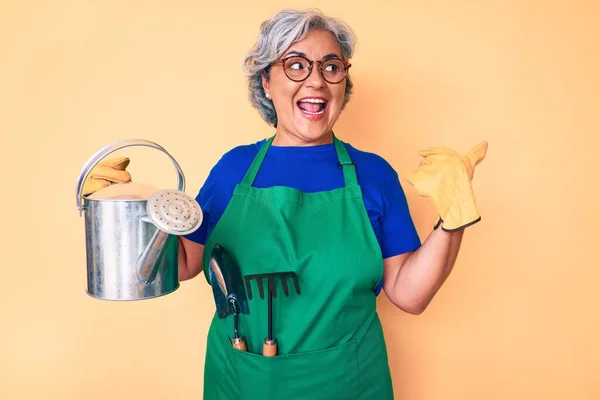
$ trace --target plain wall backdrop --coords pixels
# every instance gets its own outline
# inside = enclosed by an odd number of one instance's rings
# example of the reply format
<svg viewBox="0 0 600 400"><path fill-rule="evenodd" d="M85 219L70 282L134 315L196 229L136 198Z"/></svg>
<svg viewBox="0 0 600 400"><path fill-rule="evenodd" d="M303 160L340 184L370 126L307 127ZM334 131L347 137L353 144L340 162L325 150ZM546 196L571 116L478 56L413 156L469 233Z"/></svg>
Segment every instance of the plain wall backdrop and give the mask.
<svg viewBox="0 0 600 400"><path fill-rule="evenodd" d="M86 296L84 221L76 209L75 182L83 165L98 149L116 140L138 136L161 144L177 159L186 174L188 194L195 196L212 166L227 149L274 134L250 105L240 63L257 36L259 23L283 7L317 7L348 22L360 38L351 70L356 85L354 95L335 130L341 139L385 157L401 175L419 164L419 148L446 145L464 153L482 140L490 141L487 158L477 168L473 184L483 221L467 230L454 272L425 313L414 317L394 308L383 295L377 300L385 331L397 398L414 400L549 399L590 400L600 398L599 234L598 177L600 62L599 4L594 1L274 1L248 2L55 0L51 2L5 0L0 3L0 133L2 137L2 264L0 298L0 399L201 399L205 338L214 307L212 293L203 278L183 283L176 293L156 300L128 303L103 302ZM154 149L133 148L119 153L133 158L129 170L137 181L171 188L177 181L170 159ZM435 220L435 209L403 180L414 219L423 241Z"/></svg>

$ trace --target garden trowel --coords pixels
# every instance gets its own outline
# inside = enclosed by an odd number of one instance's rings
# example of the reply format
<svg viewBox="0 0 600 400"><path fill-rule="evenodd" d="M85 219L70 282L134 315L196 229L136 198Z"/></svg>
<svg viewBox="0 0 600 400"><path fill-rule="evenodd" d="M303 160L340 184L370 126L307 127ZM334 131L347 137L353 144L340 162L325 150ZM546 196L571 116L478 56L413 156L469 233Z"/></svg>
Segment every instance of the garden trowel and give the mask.
<svg viewBox="0 0 600 400"><path fill-rule="evenodd" d="M233 347L243 351L247 351L247 345L243 336L239 335L238 326L239 313L249 314L249 308L243 280L239 266L235 261L229 251L219 244L215 244L209 259L209 275L215 301L218 317L221 319L233 314L234 322L234 336L231 340Z"/></svg>

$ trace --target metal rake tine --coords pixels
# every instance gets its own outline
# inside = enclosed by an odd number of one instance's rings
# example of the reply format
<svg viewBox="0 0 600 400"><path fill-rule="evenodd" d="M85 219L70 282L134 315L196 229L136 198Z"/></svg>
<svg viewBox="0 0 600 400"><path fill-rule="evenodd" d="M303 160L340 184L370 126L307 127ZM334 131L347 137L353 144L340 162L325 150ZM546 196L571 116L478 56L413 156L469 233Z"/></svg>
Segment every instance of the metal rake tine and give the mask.
<svg viewBox="0 0 600 400"><path fill-rule="evenodd" d="M260 298L263 299L265 298L264 291L263 283L263 279L262 277L258 277L254 280L256 280L259 291Z"/></svg>
<svg viewBox="0 0 600 400"><path fill-rule="evenodd" d="M291 271L291 275L296 289L297 294L300 295L301 293L298 278L296 273L292 272Z"/></svg>
<svg viewBox="0 0 600 400"><path fill-rule="evenodd" d="M263 299L265 298L264 292L263 281L263 275L261 274L256 274L252 275L247 275L245 279L247 280L247 286L250 287L251 285L251 280L255 280L257 284L258 289L260 298ZM250 298L251 300L251 296L249 296Z"/></svg>
<svg viewBox="0 0 600 400"><path fill-rule="evenodd" d="M280 275L280 279L282 284L284 294L287 298L289 295L289 293L288 288L286 275Z"/></svg>
<svg viewBox="0 0 600 400"><path fill-rule="evenodd" d="M244 278L246 285L247 293L249 301L250 300L252 299L252 294L251 281L251 277L249 276L245 276Z"/></svg>
<svg viewBox="0 0 600 400"><path fill-rule="evenodd" d="M252 298L251 281L254 280L256 281L259 293L259 295L263 300L264 298L264 290L263 286L262 277L261 275L248 275L244 277L244 278L246 282L248 297L251 301Z"/></svg>
<svg viewBox="0 0 600 400"><path fill-rule="evenodd" d="M267 285L268 283L268 289L272 295L273 298L276 298L276 290L275 279L276 277L272 275L271 274L268 278Z"/></svg>

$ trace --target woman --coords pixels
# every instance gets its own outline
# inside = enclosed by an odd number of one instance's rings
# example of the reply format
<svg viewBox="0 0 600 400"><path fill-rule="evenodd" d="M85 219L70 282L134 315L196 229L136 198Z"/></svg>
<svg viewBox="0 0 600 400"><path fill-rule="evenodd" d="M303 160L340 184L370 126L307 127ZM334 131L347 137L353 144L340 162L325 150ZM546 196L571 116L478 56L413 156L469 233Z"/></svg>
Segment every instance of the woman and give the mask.
<svg viewBox="0 0 600 400"><path fill-rule="evenodd" d="M382 288L392 303L412 315L423 312L453 268L465 227L479 220L470 184L475 166L485 157L485 143L464 156L448 149L428 149L419 170L409 180L423 196L429 197L439 212L439 221L422 245L417 234L396 171L380 156L358 150L337 138L333 130L338 117L349 100L353 84L348 73L355 39L348 25L314 10L282 11L261 25L258 41L244 60L249 79L250 99L266 122L276 128L273 137L235 148L225 154L213 168L196 198L204 211L203 227L180 241L180 280L192 279L204 271L208 280L208 258L217 242L231 252L244 275L288 271L296 272L302 293L275 297L273 328L279 351L273 358L261 355L266 332L266 301L254 296L249 302L250 314L240 316L239 329L247 342L247 352L232 347L232 316L220 320L215 314L208 334L204 383L205 399L393 399L393 392L384 337L376 309L376 296Z"/></svg>

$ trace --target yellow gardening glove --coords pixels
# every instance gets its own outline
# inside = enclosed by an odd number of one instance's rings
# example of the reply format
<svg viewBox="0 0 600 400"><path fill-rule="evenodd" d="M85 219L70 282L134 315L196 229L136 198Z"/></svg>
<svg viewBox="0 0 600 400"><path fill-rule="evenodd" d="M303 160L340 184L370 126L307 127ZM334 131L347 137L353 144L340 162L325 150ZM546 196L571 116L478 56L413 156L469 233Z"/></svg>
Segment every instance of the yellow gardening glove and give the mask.
<svg viewBox="0 0 600 400"><path fill-rule="evenodd" d="M116 157L114 158L107 158L102 160L92 169L83 185L82 195L86 196L113 184L117 184L126 183L131 181L131 177L129 173L126 169L130 162L130 159L126 157Z"/></svg>
<svg viewBox="0 0 600 400"><path fill-rule="evenodd" d="M487 142L482 142L469 151L465 156L449 148L435 147L419 151L419 155L423 158L417 170L407 175L407 181L414 186L421 196L426 197L432 202L438 213L439 221L435 228L442 224L442 230L451 231L459 230L478 222L481 218L477 209L471 183L476 166L485 158L488 146Z"/></svg>

